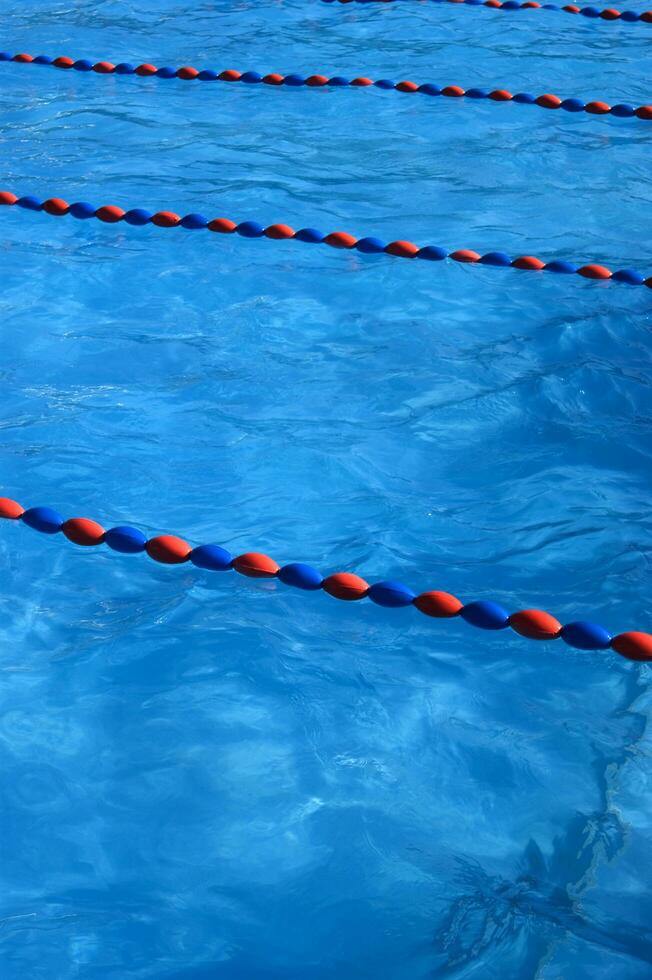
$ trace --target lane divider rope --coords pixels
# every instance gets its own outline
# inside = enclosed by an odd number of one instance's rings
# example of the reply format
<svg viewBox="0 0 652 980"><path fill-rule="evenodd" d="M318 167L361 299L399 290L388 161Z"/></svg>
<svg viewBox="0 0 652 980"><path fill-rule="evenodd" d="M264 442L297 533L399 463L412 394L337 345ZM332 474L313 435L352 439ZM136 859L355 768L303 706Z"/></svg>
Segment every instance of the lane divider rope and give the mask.
<svg viewBox="0 0 652 980"><path fill-rule="evenodd" d="M543 271L561 274L575 274L589 280L598 281L611 280L629 285L652 287L652 276L646 277L635 269L611 270L604 266L593 263L580 266L565 260L543 261L537 257L528 255L512 258L504 252L490 252L482 255L472 249L460 249L450 252L440 246L430 245L420 247L406 240L398 240L386 243L375 237L356 238L347 232L337 231L325 234L315 228L305 228L297 231L285 224L273 224L266 227L255 221L236 222L225 218L208 219L197 212L182 216L170 211L151 212L138 207L127 211L113 205L105 205L98 208L86 202L69 203L61 198L51 198L43 201L31 195L19 197L10 191L0 191L0 206L17 206L23 210L41 212L57 217L69 215L81 220L95 218L105 223L114 224L123 221L133 226L142 226L150 223L160 228L181 227L188 230L206 229L217 233L238 235L250 239L265 237L272 240L294 240L309 244L324 244L337 249L354 250L364 254L384 254L407 259L419 259L436 262L449 258L459 263L513 268L524 271Z"/></svg>
<svg viewBox="0 0 652 980"><path fill-rule="evenodd" d="M430 0L430 2L463 4L476 7L481 7L510 12L528 9L540 9L548 11L565 12L571 14L583 16L590 19L600 19L606 21L622 21L626 23L642 22L647 23L652 23L652 11L639 12L626 10L622 11L615 8L597 8L593 6L580 7L574 4L567 4L563 6L551 3L540 3L535 0L526 0L522 2L518 0L475 0ZM326 3L338 3L342 5L354 3L363 4L386 3L393 3L397 0L322 0ZM404 0L398 0L399 4Z"/></svg>
<svg viewBox="0 0 652 980"><path fill-rule="evenodd" d="M0 518L18 521L39 532L52 535L61 532L70 541L79 546L97 546L105 543L112 550L126 554L145 553L155 561L169 566L189 562L201 569L212 571L234 570L244 576L255 578L277 578L286 585L306 591L322 590L338 600L353 601L368 598L377 605L394 608L412 606L431 618L450 618L458 616L477 628L494 631L510 628L524 637L535 640L550 640L561 638L567 645L583 650L604 650L611 648L622 656L635 661L652 661L652 635L638 631L629 631L613 636L597 623L579 620L563 625L553 616L542 610L528 609L509 614L502 606L492 600L477 600L464 604L456 597L446 592L433 590L417 594L400 582L389 580L370 584L358 575L347 572L338 572L325 577L312 566L295 562L281 566L272 558L257 551L234 556L220 545L208 544L193 547L180 537L166 534L148 538L137 527L119 526L106 530L96 521L86 518L65 519L55 510L42 506L25 509L13 499L0 498Z"/></svg>
<svg viewBox="0 0 652 980"><path fill-rule="evenodd" d="M627 103L610 104L602 100L585 101L572 97L563 99L552 93L537 95L524 92L513 94L507 89L465 88L455 85L440 86L434 83L418 83L408 80L396 82L390 79L375 80L362 76L351 79L341 76L328 77L320 74L307 75L270 73L263 75L255 71L240 72L235 70L199 70L191 66L159 68L151 64L134 65L126 63L116 64L106 61L94 63L86 59L75 60L64 56L53 58L44 55L34 56L24 53L12 55L6 52L0 52L0 61L22 64L49 65L62 70L74 70L84 73L93 72L100 75L137 75L143 77L153 76L167 80L239 82L251 84L263 84L273 87L339 88L344 87L364 88L372 86L380 89L457 99L488 100L497 103L513 102L518 104L533 105L550 110L561 109L571 113L585 112L594 115L610 115L620 118L635 118L652 121L652 104L637 106Z"/></svg>

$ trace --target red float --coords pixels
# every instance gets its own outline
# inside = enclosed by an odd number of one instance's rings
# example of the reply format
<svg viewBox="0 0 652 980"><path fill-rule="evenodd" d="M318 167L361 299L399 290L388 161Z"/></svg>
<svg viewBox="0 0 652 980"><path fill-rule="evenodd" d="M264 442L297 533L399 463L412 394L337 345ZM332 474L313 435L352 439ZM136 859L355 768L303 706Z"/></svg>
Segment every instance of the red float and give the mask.
<svg viewBox="0 0 652 980"><path fill-rule="evenodd" d="M333 232L326 236L323 241L326 244L332 247L342 249L351 249L356 245L357 239L353 236L344 232Z"/></svg>
<svg viewBox="0 0 652 980"><path fill-rule="evenodd" d="M459 249L451 253L449 257L455 261L463 263L474 263L479 261L481 257L479 253L469 249Z"/></svg>
<svg viewBox="0 0 652 980"><path fill-rule="evenodd" d="M361 599L365 597L369 588L369 584L363 579L355 574L347 573L335 573L324 580L322 587L327 593L336 598L346 601L353 601Z"/></svg>
<svg viewBox="0 0 652 980"><path fill-rule="evenodd" d="M264 554L255 552L249 552L236 557L233 561L233 568L239 573L248 577L259 578L271 578L276 576L280 567L272 558Z"/></svg>
<svg viewBox="0 0 652 980"><path fill-rule="evenodd" d="M237 226L237 224L229 219L223 218L217 218L211 220L206 227L211 231L225 234L229 234L234 232Z"/></svg>
<svg viewBox="0 0 652 980"><path fill-rule="evenodd" d="M68 214L69 210L69 205L65 200L58 198L47 199L43 204L42 209L52 216L63 216Z"/></svg>
<svg viewBox="0 0 652 980"><path fill-rule="evenodd" d="M192 549L188 543L181 538L171 535L162 535L150 539L146 544L146 550L150 558L158 562L166 564L177 564L182 563L188 560Z"/></svg>
<svg viewBox="0 0 652 980"><path fill-rule="evenodd" d="M115 223L123 219L125 211L117 206L108 205L100 207L96 210L95 214L98 219L106 223Z"/></svg>
<svg viewBox="0 0 652 980"><path fill-rule="evenodd" d="M5 205L14 205L18 199L16 195L10 192L6 191L0 191L0 206Z"/></svg>
<svg viewBox="0 0 652 980"><path fill-rule="evenodd" d="M413 93L418 91L419 87L417 83L407 80L399 82L395 86L395 90L402 92Z"/></svg>
<svg viewBox="0 0 652 980"><path fill-rule="evenodd" d="M494 101L509 101L513 99L513 94L506 90L494 90L489 94L488 98Z"/></svg>
<svg viewBox="0 0 652 980"><path fill-rule="evenodd" d="M153 215L151 221L156 226L165 228L174 227L180 224L181 218L178 214L170 211L160 211Z"/></svg>
<svg viewBox="0 0 652 980"><path fill-rule="evenodd" d="M148 63L145 63L138 66L135 70L135 74L145 77L155 75L158 70L156 66Z"/></svg>
<svg viewBox="0 0 652 980"><path fill-rule="evenodd" d="M622 656L635 661L644 662L652 660L652 635L643 632L631 631L618 635L612 639L611 644L612 648Z"/></svg>
<svg viewBox="0 0 652 980"><path fill-rule="evenodd" d="M0 518L15 520L20 518L24 512L24 508L19 503L9 498L0 498Z"/></svg>
<svg viewBox="0 0 652 980"><path fill-rule="evenodd" d="M270 239L279 240L294 238L295 231L290 226L283 224L275 224L266 228L263 234Z"/></svg>
<svg viewBox="0 0 652 980"><path fill-rule="evenodd" d="M385 248L385 252L395 256L407 258L412 258L416 256L419 250L418 246L410 242L402 240L398 240L388 244Z"/></svg>
<svg viewBox="0 0 652 980"><path fill-rule="evenodd" d="M62 525L61 529L63 533L69 540L78 545L85 546L93 546L101 544L104 540L105 530L101 525L93 520L84 518L73 518L68 520Z"/></svg>
<svg viewBox="0 0 652 980"><path fill-rule="evenodd" d="M578 274L586 278L597 280L603 280L610 279L613 274L609 269L603 266L595 264L590 264L577 269Z"/></svg>
<svg viewBox="0 0 652 980"><path fill-rule="evenodd" d="M115 69L115 65L111 63L106 61L96 63L93 67L93 71L99 74L109 74L113 73Z"/></svg>
<svg viewBox="0 0 652 980"><path fill-rule="evenodd" d="M599 115L609 113L611 110L611 106L603 101L593 101L586 104L585 109L587 113Z"/></svg>
<svg viewBox="0 0 652 980"><path fill-rule="evenodd" d="M562 624L551 615L544 611L535 609L530 609L511 614L509 624L514 631L530 639L545 640L557 638L561 632Z"/></svg>
<svg viewBox="0 0 652 980"><path fill-rule="evenodd" d="M440 591L428 591L417 596L413 601L414 606L424 614L436 618L450 618L458 615L463 606L460 600L454 596L446 592Z"/></svg>
<svg viewBox="0 0 652 980"><path fill-rule="evenodd" d="M537 97L535 101L538 106L549 109L558 109L561 105L561 99L553 94L544 94Z"/></svg>
<svg viewBox="0 0 652 980"><path fill-rule="evenodd" d="M453 85L451 86L447 86L441 90L441 96L454 97L463 97L465 94L465 90L458 86Z"/></svg>
<svg viewBox="0 0 652 980"><path fill-rule="evenodd" d="M222 81L231 82L239 81L241 77L241 73L235 70L224 70L218 75L218 79Z"/></svg>
<svg viewBox="0 0 652 980"><path fill-rule="evenodd" d="M262 82L265 84L276 86L284 84L284 76L278 73L271 73L266 75L262 78Z"/></svg>
<svg viewBox="0 0 652 980"><path fill-rule="evenodd" d="M545 267L545 263L536 257L532 256L523 256L515 258L512 262L512 267L523 270L534 271L540 271Z"/></svg>
<svg viewBox="0 0 652 980"><path fill-rule="evenodd" d="M310 87L317 87L327 85L329 80L325 75L319 75L315 74L308 77L306 80L305 84Z"/></svg>
<svg viewBox="0 0 652 980"><path fill-rule="evenodd" d="M71 69L74 64L74 59L64 56L60 56L55 58L52 63L55 67L63 69Z"/></svg>
<svg viewBox="0 0 652 980"><path fill-rule="evenodd" d="M196 68L189 66L185 66L179 68L176 73L177 77L184 80L192 80L196 79L200 72Z"/></svg>

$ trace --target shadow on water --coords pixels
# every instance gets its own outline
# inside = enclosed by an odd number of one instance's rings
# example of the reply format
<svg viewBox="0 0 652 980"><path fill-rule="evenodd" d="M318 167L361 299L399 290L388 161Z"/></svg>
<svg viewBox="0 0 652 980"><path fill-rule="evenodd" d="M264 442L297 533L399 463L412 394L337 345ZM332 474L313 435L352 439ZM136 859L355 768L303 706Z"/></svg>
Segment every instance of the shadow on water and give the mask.
<svg viewBox="0 0 652 980"><path fill-rule="evenodd" d="M554 839L551 857L547 859L536 840L531 839L525 847L512 880L488 874L478 862L460 859L457 879L464 893L452 902L441 927L435 935L435 945L442 958L432 974L436 978L459 976L497 956L508 956L519 965L514 975L521 980L533 980L555 942L568 935L616 954L625 955L652 966L652 931L632 928L628 922L609 917L608 923L590 921L582 911L581 898L590 886L599 862L612 862L626 845L627 828L609 802L609 795L619 771L629 758L645 730L646 718L632 707L646 687L637 671L626 679L626 702L617 714L630 720L628 734L618 754L597 753L595 767L602 798L602 809L589 815L579 814L571 820L563 834Z"/></svg>

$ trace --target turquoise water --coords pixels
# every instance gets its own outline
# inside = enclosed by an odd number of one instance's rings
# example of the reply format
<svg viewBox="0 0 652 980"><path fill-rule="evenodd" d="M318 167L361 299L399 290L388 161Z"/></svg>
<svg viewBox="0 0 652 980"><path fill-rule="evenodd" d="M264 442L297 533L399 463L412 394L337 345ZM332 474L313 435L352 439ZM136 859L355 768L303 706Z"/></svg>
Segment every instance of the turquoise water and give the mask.
<svg viewBox="0 0 652 980"><path fill-rule="evenodd" d="M294 591L280 585L89 549L3 521L1 554L0 845L2 974L6 980L273 978L548 980L644 980L652 967L650 896L649 671L615 655L476 630L464 623ZM121 525L316 565L324 574L344 570L520 608L545 608L562 620L595 619L613 632L650 628L650 291L578 279L441 263L409 262L288 243L61 219L2 208L0 495ZM650 273L649 123L368 90L300 90L90 75L2 63L0 70L2 186L18 193L349 231L358 235L628 266ZM645 25L606 24L549 12L501 13L439 4L333 5L295 0L272 3L95 2L4 10L2 49L115 61L384 77L647 104L652 63Z"/></svg>

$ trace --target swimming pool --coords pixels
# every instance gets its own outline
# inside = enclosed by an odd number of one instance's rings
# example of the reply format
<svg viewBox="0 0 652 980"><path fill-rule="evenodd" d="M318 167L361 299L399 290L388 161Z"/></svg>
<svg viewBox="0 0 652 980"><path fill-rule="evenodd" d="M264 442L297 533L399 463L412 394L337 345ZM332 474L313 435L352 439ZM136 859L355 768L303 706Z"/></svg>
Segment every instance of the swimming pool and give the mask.
<svg viewBox="0 0 652 980"><path fill-rule="evenodd" d="M649 670L613 653L545 642L369 602L345 602L270 580L164 564L1 521L3 673L0 715L4 977L17 978L519 978L645 978L652 963L651 904L643 871L649 859ZM0 496L142 531L313 566L326 576L341 571L517 609L544 608L564 623L589 618L613 634L649 626L650 291L623 283L445 260L421 261L281 240L51 216L15 206L1 208L3 401ZM343 232L365 237L641 271L649 277L649 120L361 87L205 83L1 63L2 187L18 195ZM609 22L543 10L504 11L406 0L390 4L255 3L89 2L74 5L26 3L4 15L2 49L73 59L413 81L641 105L650 103L649 24Z"/></svg>

